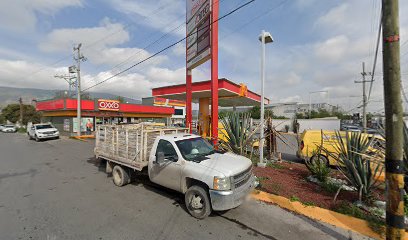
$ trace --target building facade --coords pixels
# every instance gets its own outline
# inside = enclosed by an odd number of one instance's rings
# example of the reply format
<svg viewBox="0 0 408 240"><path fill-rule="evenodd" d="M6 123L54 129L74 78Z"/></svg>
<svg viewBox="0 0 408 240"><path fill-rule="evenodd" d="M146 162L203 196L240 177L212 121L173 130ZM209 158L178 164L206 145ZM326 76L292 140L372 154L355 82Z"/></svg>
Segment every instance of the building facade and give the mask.
<svg viewBox="0 0 408 240"><path fill-rule="evenodd" d="M174 108L153 106L148 106L137 104L120 103L119 101L115 100L97 99L99 100L81 100L81 132L86 132L86 124L90 122L92 125L92 131L94 131L97 125L104 124L121 124L145 122L159 122L166 123L168 118L170 118L175 112ZM50 122L59 130L62 135L75 135L79 130L77 118L77 99L62 98L64 99L58 99L43 101L38 101L36 104L36 110L42 112L42 122Z"/></svg>

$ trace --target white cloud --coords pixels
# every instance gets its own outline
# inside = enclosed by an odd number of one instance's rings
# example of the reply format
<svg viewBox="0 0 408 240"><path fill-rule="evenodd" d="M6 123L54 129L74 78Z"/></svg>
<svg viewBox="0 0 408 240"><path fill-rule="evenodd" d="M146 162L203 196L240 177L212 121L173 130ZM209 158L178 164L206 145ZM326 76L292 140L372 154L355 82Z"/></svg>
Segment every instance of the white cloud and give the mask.
<svg viewBox="0 0 408 240"><path fill-rule="evenodd" d="M67 53L72 52L72 47L79 43L83 43L82 53L92 64L99 65L105 65L119 67L119 69L123 69L152 55L146 50L134 47L115 47L128 42L130 38L129 34L121 23L112 23L107 17L101 21L100 26L87 28L76 28L56 29L47 35L45 40L38 47L45 52L60 52ZM161 63L167 59L167 57L162 55L154 58L154 61L149 61L143 64L152 64L156 65Z"/></svg>
<svg viewBox="0 0 408 240"><path fill-rule="evenodd" d="M37 18L36 14L40 13L48 15L52 15L64 8L69 7L79 7L83 5L81 0L15 0L0 0L0 29L2 29L19 32L30 31L34 30L37 22Z"/></svg>
<svg viewBox="0 0 408 240"><path fill-rule="evenodd" d="M321 26L329 28L331 28L343 25L348 23L349 18L352 11L349 11L349 7L350 7L348 3L343 3L335 7L330 10L324 15L319 18L316 23L317 26Z"/></svg>
<svg viewBox="0 0 408 240"><path fill-rule="evenodd" d="M163 32L167 32L173 29L184 22L185 22L185 1L181 0L167 0L145 1L119 0L109 0L108 2L118 11L123 13L130 17L133 21L153 28ZM185 34L185 26L182 26L179 31L176 32L176 34L184 36Z"/></svg>
<svg viewBox="0 0 408 240"><path fill-rule="evenodd" d="M185 44L181 42L182 43L180 43L173 47L172 51L174 55L175 54L178 57L185 57L186 53L186 48Z"/></svg>
<svg viewBox="0 0 408 240"><path fill-rule="evenodd" d="M62 88L66 86L66 84L63 80L59 81L52 77L56 74L60 74L66 72L66 68L54 68L45 66L34 62L20 61L12 61L0 59L0 66L2 66L0 69L0 86L17 87L23 87L40 88L49 89Z"/></svg>
<svg viewBox="0 0 408 240"><path fill-rule="evenodd" d="M279 102L285 103L294 102L301 102L302 100L301 96L297 95L293 95L295 96L291 96L279 99Z"/></svg>
<svg viewBox="0 0 408 240"><path fill-rule="evenodd" d="M129 33L125 29L123 25L119 23L112 23L107 17L101 21L100 26L95 27L83 28L73 28L55 29L47 35L45 39L39 44L39 48L43 51L48 52L71 52L72 48L75 44L82 43L85 48L96 49L105 48L109 46L113 46L127 42L129 39Z"/></svg>
<svg viewBox="0 0 408 240"><path fill-rule="evenodd" d="M346 35L341 35L329 39L322 43L317 43L315 47L315 49L317 57L324 61L335 62L339 61L345 54L346 50L348 49L350 45L349 40Z"/></svg>

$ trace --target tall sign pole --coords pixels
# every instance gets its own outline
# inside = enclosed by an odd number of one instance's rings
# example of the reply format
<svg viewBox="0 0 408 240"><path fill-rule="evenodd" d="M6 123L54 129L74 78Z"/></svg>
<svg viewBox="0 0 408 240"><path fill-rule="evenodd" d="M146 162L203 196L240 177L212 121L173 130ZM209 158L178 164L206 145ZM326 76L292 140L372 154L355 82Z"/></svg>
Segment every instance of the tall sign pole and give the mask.
<svg viewBox="0 0 408 240"><path fill-rule="evenodd" d="M386 222L387 226L386 235L386 239L404 239L405 230L404 215L404 204L403 200L404 178L405 171L403 159L403 111L401 94L400 53L399 16L399 0L383 0L382 5L383 17L382 21L383 31L383 76L385 113L386 157L385 163L386 169L387 200L386 209Z"/></svg>
<svg viewBox="0 0 408 240"><path fill-rule="evenodd" d="M219 0L212 0L211 23L212 23L211 28L211 126L212 136L214 147L218 141L218 26L219 4Z"/></svg>
<svg viewBox="0 0 408 240"><path fill-rule="evenodd" d="M187 0L186 3L187 10L186 19L187 26L186 27L186 124L191 130L192 116L192 70L207 61L211 59L211 109L212 135L214 143L216 143L218 138L218 28L219 0Z"/></svg>

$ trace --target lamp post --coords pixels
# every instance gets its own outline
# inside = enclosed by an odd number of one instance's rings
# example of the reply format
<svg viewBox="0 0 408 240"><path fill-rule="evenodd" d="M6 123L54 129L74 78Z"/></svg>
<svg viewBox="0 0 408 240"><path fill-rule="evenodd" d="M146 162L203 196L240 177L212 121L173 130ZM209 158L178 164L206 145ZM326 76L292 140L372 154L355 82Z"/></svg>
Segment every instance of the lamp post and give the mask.
<svg viewBox="0 0 408 240"><path fill-rule="evenodd" d="M259 39L261 42L261 49L262 47L261 56L261 98L260 129L260 141L259 145L260 159L258 166L263 167L267 166L263 159L264 136L264 93L265 71L265 45L268 43L272 43L273 41L272 35L268 32L265 32L263 29L262 32L260 36L259 35Z"/></svg>

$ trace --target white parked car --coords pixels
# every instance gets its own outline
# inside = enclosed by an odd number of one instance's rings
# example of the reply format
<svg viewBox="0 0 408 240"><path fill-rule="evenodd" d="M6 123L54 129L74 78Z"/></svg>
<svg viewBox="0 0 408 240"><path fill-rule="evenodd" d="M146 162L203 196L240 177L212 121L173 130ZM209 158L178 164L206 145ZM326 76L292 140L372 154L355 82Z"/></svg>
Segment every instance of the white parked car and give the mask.
<svg viewBox="0 0 408 240"><path fill-rule="evenodd" d="M31 139L35 139L37 142L44 139L58 139L59 137L59 131L55 127L48 123L44 124L45 123L41 124L34 124L29 127L27 131L27 133L29 137L30 141Z"/></svg>
<svg viewBox="0 0 408 240"><path fill-rule="evenodd" d="M1 130L2 132L13 133L17 132L17 128L13 125L4 125Z"/></svg>

